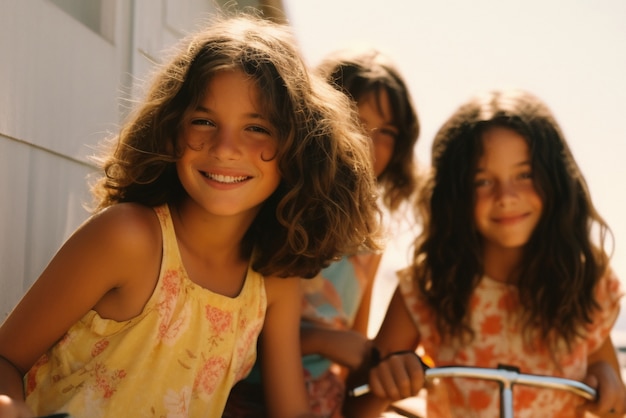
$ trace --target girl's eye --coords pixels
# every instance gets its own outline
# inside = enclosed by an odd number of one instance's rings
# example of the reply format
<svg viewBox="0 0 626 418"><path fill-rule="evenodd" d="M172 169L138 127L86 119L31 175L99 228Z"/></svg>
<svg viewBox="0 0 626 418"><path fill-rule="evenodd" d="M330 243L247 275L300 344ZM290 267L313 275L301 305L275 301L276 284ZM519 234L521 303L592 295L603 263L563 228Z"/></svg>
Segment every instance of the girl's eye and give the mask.
<svg viewBox="0 0 626 418"><path fill-rule="evenodd" d="M394 129L390 128L381 128L380 131L381 134L387 136L391 137L395 140L398 135L398 131Z"/></svg>
<svg viewBox="0 0 626 418"><path fill-rule="evenodd" d="M492 184L491 180L482 178L477 178L479 179L475 179L474 184L476 188L488 187L489 186Z"/></svg>
<svg viewBox="0 0 626 418"><path fill-rule="evenodd" d="M392 142L396 140L398 135L398 131L392 128L381 127L383 128L375 128L370 130L370 136L375 140L391 141Z"/></svg>
<svg viewBox="0 0 626 418"><path fill-rule="evenodd" d="M532 179L533 177L533 173L529 171L528 172L524 172L519 175L520 179Z"/></svg>
<svg viewBox="0 0 626 418"><path fill-rule="evenodd" d="M209 126L215 126L215 125L211 120L203 119L193 119L191 122L192 125Z"/></svg>
<svg viewBox="0 0 626 418"><path fill-rule="evenodd" d="M261 126L255 125L251 125L253 126L248 127L248 130L253 131L251 132L269 135L271 135L271 131Z"/></svg>

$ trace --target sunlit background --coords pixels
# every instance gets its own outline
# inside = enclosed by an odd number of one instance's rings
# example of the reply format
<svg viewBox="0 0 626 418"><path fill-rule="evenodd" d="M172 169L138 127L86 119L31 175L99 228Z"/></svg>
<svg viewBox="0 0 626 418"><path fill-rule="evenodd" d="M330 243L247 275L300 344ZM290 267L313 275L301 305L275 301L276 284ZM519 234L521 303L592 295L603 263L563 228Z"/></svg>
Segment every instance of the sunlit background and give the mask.
<svg viewBox="0 0 626 418"><path fill-rule="evenodd" d="M544 99L556 115L587 180L596 206L612 228L615 238L613 266L622 281L626 283L626 2L621 0L526 0L512 1L478 0L416 1L388 0L383 2L358 0L284 0L286 11L308 63L314 66L327 53L341 47L359 44L376 46L393 57L408 82L419 114L422 130L416 151L421 164L428 164L431 143L437 129L459 104L476 92L496 87L513 86L528 89ZM616 329L626 332L626 312L621 313Z"/></svg>
<svg viewBox="0 0 626 418"><path fill-rule="evenodd" d="M0 321L9 312L69 234L89 215L82 205L90 199L85 177L97 169L88 159L101 139L117 128L137 94L136 87L162 57L161 52L227 3L279 11L283 5L307 62L313 67L328 52L357 43L378 47L393 57L407 80L420 117L422 131L416 151L422 166L428 166L430 145L435 131L457 106L475 92L502 86L524 87L543 98L555 113L587 178L596 205L615 232L613 267L626 284L626 199L624 195L626 174L626 0L611 0L233 0L0 0L0 200L0 267ZM393 270L406 264L406 241L410 233L395 237L381 269L373 312L380 319L394 284ZM618 319L617 330L626 333L626 311ZM375 330L378 324L375 317L370 329Z"/></svg>

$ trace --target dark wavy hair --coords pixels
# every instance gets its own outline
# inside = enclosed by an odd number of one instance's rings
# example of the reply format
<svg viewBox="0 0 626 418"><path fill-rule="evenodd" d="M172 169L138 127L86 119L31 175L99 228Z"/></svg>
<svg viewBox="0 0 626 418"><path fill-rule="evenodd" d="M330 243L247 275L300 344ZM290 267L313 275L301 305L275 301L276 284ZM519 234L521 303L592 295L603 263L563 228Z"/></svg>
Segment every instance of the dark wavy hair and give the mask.
<svg viewBox="0 0 626 418"><path fill-rule="evenodd" d="M376 205L376 186L367 145L368 139L358 128L358 116L345 96L332 88L322 79L308 72L296 47L296 43L289 28L252 15L219 16L205 29L186 38L175 50L170 60L157 68L145 98L113 140L113 147L100 160L105 174L92 188L99 210L119 202L136 202L149 206L175 203L185 195L174 165L182 153L176 143L185 113L195 108L212 76L221 71L240 70L254 78L261 92L262 105L268 112L271 123L277 127L279 140L277 158L281 179L279 187L265 203L247 233L243 248L254 248L253 268L265 275L312 277L332 260L359 249L378 250L379 212Z"/></svg>
<svg viewBox="0 0 626 418"><path fill-rule="evenodd" d="M416 239L412 274L436 318L438 331L445 337L465 337L474 335L467 322L470 297L483 274L482 243L474 223L473 210L475 201L473 179L482 150L482 133L494 125L514 130L527 141L531 158L534 185L543 203L543 211L537 226L525 247L517 284L521 306L524 310L522 318L524 331L528 337L534 332L554 346L561 340L569 346L575 338L584 336L585 326L591 323L593 312L598 306L594 298L594 289L598 280L608 269L609 254L605 250L606 237L611 235L610 229L593 206L586 182L555 119L546 105L532 94L519 90L492 91L474 98L463 105L446 121L436 135L432 148L432 171L419 200L425 221L422 235Z"/></svg>
<svg viewBox="0 0 626 418"><path fill-rule="evenodd" d="M334 86L345 93L356 103L371 93L375 94L376 99L379 103L381 91L386 91L390 101L393 117L393 123L399 130L390 162L377 179L382 188L383 202L392 211L398 208L401 202L407 200L415 191L418 183L414 149L418 139L420 127L418 117L407 86L398 69L388 56L375 49L345 49L330 54L317 66L317 71Z"/></svg>

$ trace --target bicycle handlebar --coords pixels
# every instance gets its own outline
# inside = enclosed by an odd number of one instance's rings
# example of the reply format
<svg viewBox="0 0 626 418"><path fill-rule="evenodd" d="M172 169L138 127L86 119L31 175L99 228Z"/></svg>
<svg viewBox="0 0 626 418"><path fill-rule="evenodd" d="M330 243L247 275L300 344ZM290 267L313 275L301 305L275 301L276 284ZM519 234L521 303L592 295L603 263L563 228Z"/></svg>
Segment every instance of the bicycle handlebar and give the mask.
<svg viewBox="0 0 626 418"><path fill-rule="evenodd" d="M551 376L521 373L517 367L501 365L496 368L473 367L467 366L444 366L425 369L425 380L430 381L437 378L458 377L496 381L500 383L501 413L502 417L512 417L512 387L516 384L541 388L548 388L568 391L588 400L596 400L597 393L595 389L581 382L570 379ZM370 390L369 385L365 384L357 387L349 391L349 395L356 397L367 394Z"/></svg>
<svg viewBox="0 0 626 418"><path fill-rule="evenodd" d="M500 382L505 387L512 386L516 384L533 387L557 389L571 392L588 400L595 400L597 394L595 389L581 382L570 379L551 376L528 374L506 368L493 369L472 367L449 366L451 367L442 367L426 370L426 376L432 379L440 377L455 377L478 378Z"/></svg>

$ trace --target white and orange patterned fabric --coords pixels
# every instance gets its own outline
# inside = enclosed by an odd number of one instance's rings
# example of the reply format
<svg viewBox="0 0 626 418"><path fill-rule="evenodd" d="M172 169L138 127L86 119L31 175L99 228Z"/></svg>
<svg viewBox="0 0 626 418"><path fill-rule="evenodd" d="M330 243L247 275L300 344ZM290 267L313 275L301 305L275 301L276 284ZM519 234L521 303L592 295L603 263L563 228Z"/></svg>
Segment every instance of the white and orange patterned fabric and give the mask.
<svg viewBox="0 0 626 418"><path fill-rule="evenodd" d="M168 206L155 207L163 233L163 256L160 274L155 290L140 315L128 321L120 322L101 318L95 311L90 311L48 352L42 356L25 377L27 403L40 415L59 411L68 412L75 418L164 417L171 418L220 416L232 386L249 372L255 360L257 339L262 327L267 304L264 281L261 275L249 269L242 291L235 299L214 293L197 285L189 279L182 264Z"/></svg>
<svg viewBox="0 0 626 418"><path fill-rule="evenodd" d="M571 353L563 346L556 352L551 353L545 343L537 338L530 344L525 344L518 319L521 308L516 286L483 277L470 299L470 325L476 333L475 338L468 344L454 343L442 344L432 319L432 313L426 306L408 272L405 270L399 273L400 278L399 287L417 328L424 353L432 359L436 366L456 365L495 368L502 364L518 367L520 372L562 377L581 381L585 377L587 366L587 357L599 348L609 334L619 312L619 303L622 293L619 280L611 273L600 280L596 289L596 299L601 306L594 316L594 323L586 329L587 337L574 342ZM427 388L427 418L454 417L500 418L499 383L473 379L443 378ZM583 402L582 398L561 390L534 388L516 385L513 390L513 401L516 418L557 417L578 417L575 407ZM554 363L553 358L558 359L558 366Z"/></svg>

